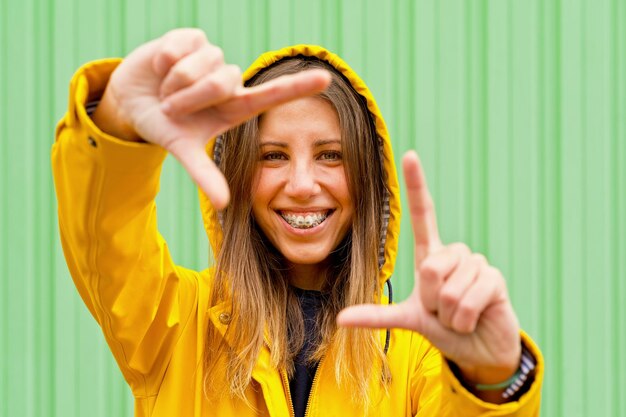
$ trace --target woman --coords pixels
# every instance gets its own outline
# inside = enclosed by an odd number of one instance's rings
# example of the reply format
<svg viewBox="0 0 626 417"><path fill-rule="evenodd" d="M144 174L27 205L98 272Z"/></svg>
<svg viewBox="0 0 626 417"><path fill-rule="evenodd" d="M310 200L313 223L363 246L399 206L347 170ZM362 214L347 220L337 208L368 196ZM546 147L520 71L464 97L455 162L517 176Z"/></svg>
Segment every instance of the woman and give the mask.
<svg viewBox="0 0 626 417"><path fill-rule="evenodd" d="M176 30L137 49L123 61L109 59L85 65L72 80L70 109L58 127L53 160L63 246L72 276L85 303L100 324L109 345L135 397L135 416L270 415L363 415L478 416L492 412L509 416L538 415L543 363L538 349L519 328L500 273L463 244L441 245L432 204L417 156L410 152L403 161L416 247L416 282L413 294L403 303L389 307L382 291L392 272L399 227L399 193L388 134L373 98L358 76L336 56L319 47L298 46L262 55L244 75L245 87L237 68L224 64L221 52L199 30ZM167 151L175 155L199 185L205 226L217 260L215 268L198 273L175 265L157 228L155 203L160 167ZM216 164L205 153L206 138L220 136L207 147Z"/></svg>

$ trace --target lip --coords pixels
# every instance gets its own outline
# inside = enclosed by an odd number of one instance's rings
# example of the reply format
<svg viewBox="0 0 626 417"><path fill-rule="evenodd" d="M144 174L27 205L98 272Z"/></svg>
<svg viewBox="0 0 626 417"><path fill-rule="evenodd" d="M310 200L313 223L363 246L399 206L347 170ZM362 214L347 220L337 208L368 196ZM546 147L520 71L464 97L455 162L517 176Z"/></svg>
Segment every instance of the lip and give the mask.
<svg viewBox="0 0 626 417"><path fill-rule="evenodd" d="M306 208L286 208L274 209L274 211L278 213L283 212L291 213L296 214L302 215L311 214L322 212L331 212L335 210L335 209L327 207L308 207Z"/></svg>
<svg viewBox="0 0 626 417"><path fill-rule="evenodd" d="M319 233L325 230L327 226L329 218L332 218L335 212L335 209L328 209L308 208L306 209L295 209L297 210L290 209L274 210L275 215L278 217L279 221L283 226L287 232L293 235L302 237L309 236ZM328 211L330 212L324 221L320 224L314 227L303 229L298 229L291 226L280 214L280 212L286 212L302 214L311 213L317 213L321 211Z"/></svg>

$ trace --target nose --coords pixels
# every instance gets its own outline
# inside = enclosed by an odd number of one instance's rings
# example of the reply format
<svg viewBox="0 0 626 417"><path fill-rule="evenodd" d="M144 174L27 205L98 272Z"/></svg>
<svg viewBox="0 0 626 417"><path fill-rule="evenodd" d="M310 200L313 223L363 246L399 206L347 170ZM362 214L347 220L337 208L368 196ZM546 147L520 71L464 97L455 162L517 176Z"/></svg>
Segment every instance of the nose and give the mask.
<svg viewBox="0 0 626 417"><path fill-rule="evenodd" d="M320 192L321 188L316 176L315 167L307 161L293 161L291 167L285 188L286 194L291 197L302 200L308 199Z"/></svg>

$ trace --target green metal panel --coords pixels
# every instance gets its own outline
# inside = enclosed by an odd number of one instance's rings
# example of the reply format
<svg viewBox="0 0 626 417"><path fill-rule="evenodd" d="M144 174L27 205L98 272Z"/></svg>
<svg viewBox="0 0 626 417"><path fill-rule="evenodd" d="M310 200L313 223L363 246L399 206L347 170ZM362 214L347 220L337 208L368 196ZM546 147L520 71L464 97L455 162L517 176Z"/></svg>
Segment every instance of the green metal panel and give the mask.
<svg viewBox="0 0 626 417"><path fill-rule="evenodd" d="M507 276L511 295L523 326L538 341L546 357L547 368L542 410L546 416L626 416L626 188L626 3L620 0L432 1L237 0L233 1L103 0L0 0L0 345L0 416L132 416L132 399L96 325L74 290L60 249L49 161L54 125L66 108L68 80L82 62L106 56L122 56L139 44L177 26L201 26L213 42L223 47L228 60L245 67L261 52L294 43L319 43L342 55L369 84L386 118L394 141L397 163L405 149L416 148L421 154L437 206L442 237L448 242L463 241L484 254ZM168 158L159 199L160 227L178 263L200 269L208 264L208 247L199 216L195 189L179 166ZM411 237L408 221L402 229L400 254L393 282L402 299L412 288Z"/></svg>

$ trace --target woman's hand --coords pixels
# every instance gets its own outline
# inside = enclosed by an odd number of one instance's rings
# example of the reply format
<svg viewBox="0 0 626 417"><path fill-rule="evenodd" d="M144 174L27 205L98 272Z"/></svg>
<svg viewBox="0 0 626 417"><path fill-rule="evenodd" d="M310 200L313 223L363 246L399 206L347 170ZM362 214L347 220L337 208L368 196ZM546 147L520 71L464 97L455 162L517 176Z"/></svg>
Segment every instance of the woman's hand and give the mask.
<svg viewBox="0 0 626 417"><path fill-rule="evenodd" d="M161 146L175 156L218 209L225 207L229 199L228 187L222 174L206 154L205 145L209 139L272 107L297 98L322 91L330 83L330 76L324 70L313 70L282 77L253 88L243 88L240 68L224 63L222 49L209 43L204 33L197 29L177 29L169 32L162 37L142 45L130 54L113 73L100 103L93 117L94 122L105 132L122 139L133 141L144 140Z"/></svg>
<svg viewBox="0 0 626 417"><path fill-rule="evenodd" d="M497 269L489 265L483 255L472 253L466 245L459 243L444 245L440 242L434 207L417 154L409 151L402 160L415 243L415 285L410 298L394 306L366 305L350 307L340 313L337 320L340 326L381 328L405 328L421 333L427 338L449 359L458 365L466 379L475 383L490 384L499 383L511 377L518 368L521 357L521 348L518 321L508 296L505 280Z"/></svg>

